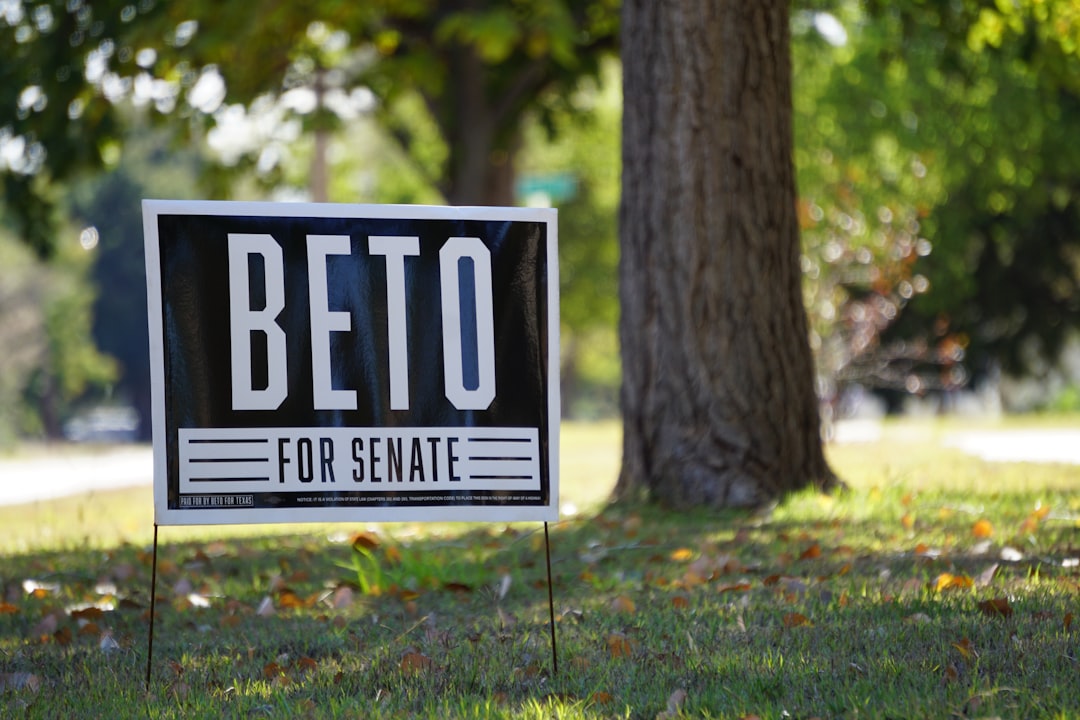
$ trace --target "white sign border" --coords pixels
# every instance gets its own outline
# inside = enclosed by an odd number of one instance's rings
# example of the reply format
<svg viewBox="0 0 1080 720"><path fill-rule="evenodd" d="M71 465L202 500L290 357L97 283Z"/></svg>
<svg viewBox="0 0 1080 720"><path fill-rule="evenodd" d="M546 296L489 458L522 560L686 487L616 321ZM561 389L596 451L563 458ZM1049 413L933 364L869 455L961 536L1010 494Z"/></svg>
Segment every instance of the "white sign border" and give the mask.
<svg viewBox="0 0 1080 720"><path fill-rule="evenodd" d="M552 208L353 204L146 199L142 201L147 286L153 455L155 525L223 525L227 524L462 521L477 522L559 521L559 439L561 414L559 350L560 340L557 210ZM168 509L168 462L166 448L164 353L158 218L162 215L207 215L282 218L290 217L538 222L546 226L548 369L548 505L540 506L487 505L383 507L373 508L339 507L256 509Z"/></svg>

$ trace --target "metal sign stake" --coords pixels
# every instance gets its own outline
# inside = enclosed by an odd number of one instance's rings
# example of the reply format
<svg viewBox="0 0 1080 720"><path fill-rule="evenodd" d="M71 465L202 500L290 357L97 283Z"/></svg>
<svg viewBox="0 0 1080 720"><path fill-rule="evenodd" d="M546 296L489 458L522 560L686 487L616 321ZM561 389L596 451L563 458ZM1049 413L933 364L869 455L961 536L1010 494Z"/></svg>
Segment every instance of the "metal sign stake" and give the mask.
<svg viewBox="0 0 1080 720"><path fill-rule="evenodd" d="M158 538L158 525L155 521L154 527L152 561L152 573L150 607L150 621L148 639L148 646L146 676L146 688L149 692L151 674L156 603L156 586L157 564Z"/></svg>

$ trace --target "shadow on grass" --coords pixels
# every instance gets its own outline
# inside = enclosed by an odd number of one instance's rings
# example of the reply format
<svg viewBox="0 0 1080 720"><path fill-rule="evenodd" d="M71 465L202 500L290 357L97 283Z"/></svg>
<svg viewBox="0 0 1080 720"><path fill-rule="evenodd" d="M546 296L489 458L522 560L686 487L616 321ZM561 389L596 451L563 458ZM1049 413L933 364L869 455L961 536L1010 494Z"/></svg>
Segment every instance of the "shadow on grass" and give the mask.
<svg viewBox="0 0 1080 720"><path fill-rule="evenodd" d="M1080 711L1080 691L1074 682L1078 650L1078 571L1067 566L1077 530L1067 525L1041 527L1012 563L1000 560L1002 550L1024 537L974 538L966 512L939 512L964 500L946 496L923 507L902 497L851 496L836 500L802 496L766 515L683 513L619 506L550 528L560 673L552 673L542 525L460 527L453 533L413 536L397 525L351 535L345 524L307 534L174 542L161 530L152 683L144 694L151 560L146 547L55 552L3 557L0 643L0 715L40 717L322 717L390 716L454 717L648 717L676 711L715 717L936 716L967 712L1033 717ZM1019 525L1032 501L1026 497L1002 498L990 511L995 524ZM980 603L1004 598L1007 611L989 612Z"/></svg>

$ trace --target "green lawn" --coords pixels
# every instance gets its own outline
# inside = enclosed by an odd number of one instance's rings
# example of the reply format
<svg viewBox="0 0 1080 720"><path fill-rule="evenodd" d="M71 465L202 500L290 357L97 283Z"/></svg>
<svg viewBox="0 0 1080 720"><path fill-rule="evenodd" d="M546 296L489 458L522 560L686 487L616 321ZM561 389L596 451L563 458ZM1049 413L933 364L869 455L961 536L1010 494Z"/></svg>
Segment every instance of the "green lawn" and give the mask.
<svg viewBox="0 0 1080 720"><path fill-rule="evenodd" d="M551 529L560 672L552 673L542 528L532 524L162 528L153 673L149 694L144 689L150 577L151 499L145 488L0 510L0 717L312 717L516 717L543 718L676 717L1080 717L1080 467L984 463L940 446L941 425L889 425L879 443L830 447L830 458L850 488L834 498L803 492L766 513L711 515L604 506L618 466L618 425L566 425L562 440L562 499L580 510Z"/></svg>

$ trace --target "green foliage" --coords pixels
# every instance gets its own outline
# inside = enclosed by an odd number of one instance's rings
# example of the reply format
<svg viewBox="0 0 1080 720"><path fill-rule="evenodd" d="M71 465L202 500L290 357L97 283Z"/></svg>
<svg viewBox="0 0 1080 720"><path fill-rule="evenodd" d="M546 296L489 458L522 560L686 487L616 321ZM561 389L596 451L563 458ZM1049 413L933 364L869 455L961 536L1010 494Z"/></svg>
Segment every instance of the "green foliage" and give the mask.
<svg viewBox="0 0 1080 720"><path fill-rule="evenodd" d="M812 93L796 92L796 106L804 120L799 167L804 193L828 213L828 203L844 198L835 182L858 194L869 237L874 234L877 210L884 207L891 218L914 218L914 237L927 239L934 251L913 263L912 276L924 276L929 292L891 302L897 312L879 332L880 348L913 347L939 368L914 379L919 387L951 384L961 356L968 369L960 379L1002 362L1008 370L1023 371L1026 356L1053 361L1080 312L1080 255L1072 229L1080 219L1077 147L1067 131L1080 115L1075 9L1071 3L987 3L972 1L944 4L914 2L841 4L837 12L848 31L848 43L832 50L819 41L820 54L803 50L799 79ZM827 150L827 164L820 152L807 154L809 147ZM803 38L813 38L808 14ZM824 188L827 202L812 197ZM822 168L835 163L837 172Z"/></svg>

